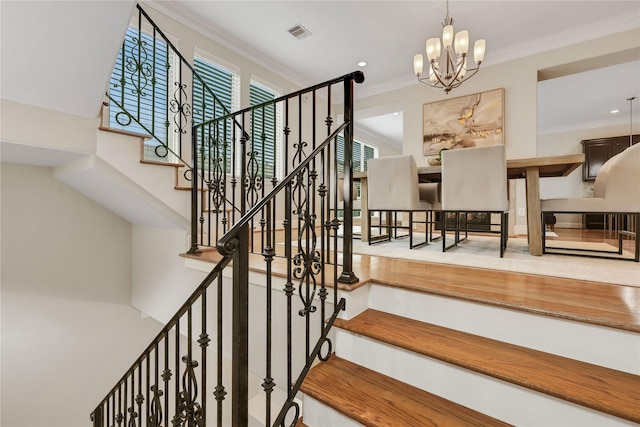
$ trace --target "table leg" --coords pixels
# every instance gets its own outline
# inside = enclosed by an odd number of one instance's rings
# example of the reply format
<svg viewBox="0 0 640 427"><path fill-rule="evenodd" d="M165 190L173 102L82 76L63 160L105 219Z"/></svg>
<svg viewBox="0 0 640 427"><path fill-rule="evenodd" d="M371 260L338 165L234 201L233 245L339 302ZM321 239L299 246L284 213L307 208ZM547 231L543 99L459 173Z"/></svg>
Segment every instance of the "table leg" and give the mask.
<svg viewBox="0 0 640 427"><path fill-rule="evenodd" d="M360 180L361 211L361 239L364 243L369 241L369 227L370 217L368 207L368 183L366 177L361 177Z"/></svg>
<svg viewBox="0 0 640 427"><path fill-rule="evenodd" d="M542 233L540 199L539 174L539 167L526 167L526 189L528 242L531 255L542 256Z"/></svg>

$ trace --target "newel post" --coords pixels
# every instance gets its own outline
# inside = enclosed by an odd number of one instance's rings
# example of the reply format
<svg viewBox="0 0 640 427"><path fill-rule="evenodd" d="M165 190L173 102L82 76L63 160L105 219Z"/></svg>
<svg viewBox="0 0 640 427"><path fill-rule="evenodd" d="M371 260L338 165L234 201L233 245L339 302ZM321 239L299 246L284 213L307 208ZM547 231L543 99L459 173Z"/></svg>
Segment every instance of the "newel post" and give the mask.
<svg viewBox="0 0 640 427"><path fill-rule="evenodd" d="M344 187L344 217L343 230L344 234L343 243L343 270L338 280L339 282L352 284L359 280L353 271L353 161L353 94L354 80L358 83L364 82L364 76L362 72L357 72L345 78L344 83L344 121L348 123L344 133L344 177L343 181Z"/></svg>
<svg viewBox="0 0 640 427"><path fill-rule="evenodd" d="M235 248L232 259L233 267L233 287L232 308L233 312L232 341L232 425L238 427L248 427L248 383L249 321L249 273L248 269L249 261L249 232L250 228L247 223L240 229L234 242Z"/></svg>
<svg viewBox="0 0 640 427"><path fill-rule="evenodd" d="M197 126L193 126L191 135L192 149L191 191L191 245L188 251L189 254L196 254L201 252L198 246L198 224L199 220L198 215L198 167L198 147L197 140L198 130ZM204 133L204 127L200 130Z"/></svg>

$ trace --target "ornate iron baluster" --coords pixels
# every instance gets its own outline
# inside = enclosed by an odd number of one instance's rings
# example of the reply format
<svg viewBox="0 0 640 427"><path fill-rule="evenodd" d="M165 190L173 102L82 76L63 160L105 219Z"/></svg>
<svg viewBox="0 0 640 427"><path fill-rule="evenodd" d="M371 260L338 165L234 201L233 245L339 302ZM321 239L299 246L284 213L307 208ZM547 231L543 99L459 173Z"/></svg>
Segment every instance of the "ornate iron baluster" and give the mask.
<svg viewBox="0 0 640 427"><path fill-rule="evenodd" d="M202 411L202 425L206 425L206 412L207 406L206 402L207 386L206 378L207 356L206 351L210 341L211 341L207 332L207 323L206 325L207 312L206 289L202 291L201 302L201 333L199 337L198 342L201 348L201 358L202 362L201 373L202 395L201 399Z"/></svg>
<svg viewBox="0 0 640 427"><path fill-rule="evenodd" d="M174 416L172 419L172 425L175 427L180 427L181 423L181 402L180 395L181 397L179 375L180 377L180 318L178 318L175 323L174 330L175 334L174 339L175 370L176 374L175 387L175 393L174 397L175 401L175 411Z"/></svg>
<svg viewBox="0 0 640 427"><path fill-rule="evenodd" d="M151 388L153 395L151 402L150 414L148 418L148 422L150 427L161 427L163 418L163 413L161 399L163 395L163 391L159 389L157 385L153 385Z"/></svg>
<svg viewBox="0 0 640 427"><path fill-rule="evenodd" d="M194 369L198 366L198 362L190 359L188 356L183 356L182 359L186 366L182 379L182 390L179 396L179 402L178 407L179 411L174 420L174 425L182 427L193 422L197 427L204 427L203 409L197 401L198 391L196 376Z"/></svg>
<svg viewBox="0 0 640 427"><path fill-rule="evenodd" d="M217 281L217 329L216 333L217 339L217 384L215 388L214 394L217 404L217 426L222 427L222 415L223 409L222 405L227 393L223 383L223 285L222 277L220 276Z"/></svg>
<svg viewBox="0 0 640 427"><path fill-rule="evenodd" d="M169 335L168 330L164 335L163 339L164 341L164 369L162 374L162 378L164 382L164 390L169 391L169 382L172 376L172 372L169 368ZM169 403L169 393L165 393L164 407L168 417ZM168 418L165 417L165 427L167 427Z"/></svg>
<svg viewBox="0 0 640 427"><path fill-rule="evenodd" d="M174 83L176 88L173 94L173 98L169 103L171 112L174 113L173 120L177 132L181 134L186 134L186 124L188 123L187 118L191 116L191 105L186 101L187 97L186 87L188 86L180 81Z"/></svg>
<svg viewBox="0 0 640 427"><path fill-rule="evenodd" d="M263 251L263 256L266 263L266 332L266 371L264 381L261 385L266 393L265 401L265 422L267 426L271 426L271 397L275 384L272 374L272 264L275 253L271 233L272 224L271 209L270 201L266 206L266 225L267 229L266 234L266 244Z"/></svg>

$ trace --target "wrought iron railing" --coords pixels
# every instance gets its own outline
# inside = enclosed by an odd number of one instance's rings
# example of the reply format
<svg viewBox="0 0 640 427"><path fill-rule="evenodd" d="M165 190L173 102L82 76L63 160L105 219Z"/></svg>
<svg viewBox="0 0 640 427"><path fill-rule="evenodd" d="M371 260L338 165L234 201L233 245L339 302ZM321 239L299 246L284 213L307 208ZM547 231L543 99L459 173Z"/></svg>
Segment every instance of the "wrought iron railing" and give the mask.
<svg viewBox="0 0 640 427"><path fill-rule="evenodd" d="M194 110L198 112L195 117L208 119L228 114L230 111L194 69L190 62L184 57L171 40L155 23L139 4L126 33L111 77L107 96L109 100L109 117L105 118L111 127L149 135L152 146L153 160L184 163L188 170L192 169L191 137L190 133L194 118ZM197 85L203 94L197 105L192 105L193 85Z"/></svg>
<svg viewBox="0 0 640 427"><path fill-rule="evenodd" d="M338 283L358 281L352 269L352 203L353 84L364 81L363 73L356 72L277 99L272 102L223 116L192 127L192 152L199 156L192 162L199 167L192 180L193 242L192 253L198 253L206 235L206 245L217 247L221 260L91 414L95 426L248 426L250 401L260 401L262 408L256 416L266 426L294 425L301 413L296 395L308 370L317 359L326 360L332 351L330 328L346 301L338 296ZM282 102L284 112L283 179L278 181L275 170L272 177L264 177L264 151L251 136L261 135L266 124L258 118L262 109ZM337 237L341 222L337 218L339 173L344 181L344 238ZM337 107L332 104L334 91L342 92L344 102ZM230 158L233 165L229 174L217 167ZM249 281L250 266L262 272L258 279ZM344 140L342 152L338 155L338 135ZM269 180L274 188L267 192L264 181ZM219 216L230 212L232 217L229 222ZM221 224L223 230L207 233ZM231 147L231 157L226 154L224 147ZM344 119L336 125L340 113Z"/></svg>
<svg viewBox="0 0 640 427"><path fill-rule="evenodd" d="M327 359L332 350L330 327L345 303L338 295L338 282L357 282L352 263L352 204L353 86L365 79L359 71L231 114L144 11L138 5L137 28L153 35L148 39L139 32L124 42L109 95L111 117L125 127L131 123L156 141L155 155L160 159L172 155L186 166L185 179L191 183L192 226L190 254L217 249L222 259L94 410L91 417L95 426L247 426L249 419L249 402L261 401L261 425L294 425L301 412L295 397L313 361ZM199 81L203 88L203 98L195 108L211 121L192 123L189 82ZM166 67L157 67L158 45L166 50ZM282 135L271 145L266 145L266 131ZM344 201L339 201L337 188L339 176L344 184ZM262 273L249 282L249 267ZM344 211L344 220L337 220L338 208ZM157 84L161 74L165 74L165 86ZM173 55L178 65L168 59ZM272 114L278 108L283 114Z"/></svg>
<svg viewBox="0 0 640 427"><path fill-rule="evenodd" d="M338 95L352 96L352 91L344 88L345 82L360 81L365 77L355 72L234 113L222 116L194 127L192 133L193 140L192 151L197 154L198 180L192 184L192 213L200 215L191 219L192 246L189 253L198 253L201 247L215 247L218 241L244 213L264 197L269 191L267 187L275 188L279 182L278 171L285 175L295 167L333 131L337 116L343 115L345 121L351 121L353 98L345 98L340 102L333 103ZM328 148L322 160L321 176L312 176L313 185L307 189L296 182L297 199L289 201L295 210L300 210L303 203L312 202L314 207L324 199L325 207L341 205L336 188L338 177L344 175L344 181L352 182L353 131L348 126L340 143ZM260 251L266 239L266 213L262 212L251 220L250 252ZM286 213L291 209L282 201L273 205L273 217L283 221L282 226L272 229L273 235L286 227ZM345 209L344 220L345 254L351 253L352 216ZM266 146L264 134L271 130L282 133L282 145ZM282 111L282 122L264 120L270 109ZM345 187L344 199L351 200L353 187ZM321 229L322 239L331 239L330 232ZM350 257L345 257L345 270L350 271ZM301 228L305 222L299 217L294 227ZM286 256L282 251L277 251L275 256Z"/></svg>

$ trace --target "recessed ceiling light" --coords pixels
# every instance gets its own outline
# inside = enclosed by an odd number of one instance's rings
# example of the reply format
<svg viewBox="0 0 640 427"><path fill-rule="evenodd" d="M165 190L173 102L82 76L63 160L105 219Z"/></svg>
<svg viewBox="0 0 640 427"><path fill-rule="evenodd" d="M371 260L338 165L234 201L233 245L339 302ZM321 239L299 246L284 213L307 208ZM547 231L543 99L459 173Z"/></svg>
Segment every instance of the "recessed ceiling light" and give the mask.
<svg viewBox="0 0 640 427"><path fill-rule="evenodd" d="M393 114L394 116L398 116L399 114L399 112L394 112Z"/></svg>
<svg viewBox="0 0 640 427"><path fill-rule="evenodd" d="M367 63L366 61L360 61L359 63L358 61L358 66L363 67L364 67L368 64Z"/></svg>
<svg viewBox="0 0 640 427"><path fill-rule="evenodd" d="M615 114L620 112L619 111L618 109L614 109L610 111L611 114Z"/></svg>

